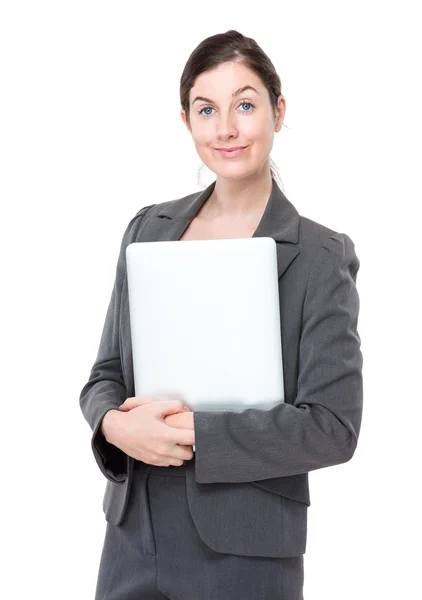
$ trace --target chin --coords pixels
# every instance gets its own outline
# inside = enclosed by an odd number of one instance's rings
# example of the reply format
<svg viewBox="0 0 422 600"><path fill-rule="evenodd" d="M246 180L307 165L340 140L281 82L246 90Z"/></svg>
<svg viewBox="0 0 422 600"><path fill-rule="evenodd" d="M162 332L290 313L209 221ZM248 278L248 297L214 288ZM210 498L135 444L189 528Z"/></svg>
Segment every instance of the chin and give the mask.
<svg viewBox="0 0 422 600"><path fill-rule="evenodd" d="M220 169L212 169L215 174L225 179L230 180L240 180L251 176L259 170L257 169L251 168L244 165L236 165L236 167L234 168Z"/></svg>

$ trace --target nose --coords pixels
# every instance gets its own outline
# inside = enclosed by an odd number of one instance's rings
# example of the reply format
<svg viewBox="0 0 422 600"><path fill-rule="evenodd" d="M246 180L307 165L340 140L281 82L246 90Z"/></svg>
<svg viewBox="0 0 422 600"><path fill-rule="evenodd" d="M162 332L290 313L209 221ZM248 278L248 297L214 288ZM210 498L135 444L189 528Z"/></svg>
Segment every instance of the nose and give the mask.
<svg viewBox="0 0 422 600"><path fill-rule="evenodd" d="M233 136L237 136L238 131L236 121L236 117L230 110L227 114L221 111L218 119L217 120L217 135L218 139L223 140Z"/></svg>

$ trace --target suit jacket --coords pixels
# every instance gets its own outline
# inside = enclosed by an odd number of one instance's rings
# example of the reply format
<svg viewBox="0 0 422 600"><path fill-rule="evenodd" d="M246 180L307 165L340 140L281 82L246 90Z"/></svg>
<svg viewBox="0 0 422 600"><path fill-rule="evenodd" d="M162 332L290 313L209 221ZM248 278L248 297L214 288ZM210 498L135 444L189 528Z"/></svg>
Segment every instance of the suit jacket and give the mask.
<svg viewBox="0 0 422 600"><path fill-rule="evenodd" d="M190 511L201 539L214 551L244 555L275 557L298 556L306 551L307 511L310 504L308 472L349 461L356 450L361 422L363 398L361 341L357 329L359 302L356 281L359 264L351 238L300 215L273 179L272 191L263 216L253 237L270 236L276 241L277 252L285 401L269 410L250 408L241 412L228 411L194 411L195 460L187 464L186 481ZM128 397L134 396L134 386L125 251L128 243L170 240L178 240L214 189L214 182L204 190L175 200L149 205L141 209L130 221L123 235L114 284L97 355L88 380L80 394L81 409L92 430L91 446L98 465L107 480L103 503L106 521L118 526L124 517L131 487L134 459L106 441L100 429L102 418L108 410L117 408Z"/></svg>

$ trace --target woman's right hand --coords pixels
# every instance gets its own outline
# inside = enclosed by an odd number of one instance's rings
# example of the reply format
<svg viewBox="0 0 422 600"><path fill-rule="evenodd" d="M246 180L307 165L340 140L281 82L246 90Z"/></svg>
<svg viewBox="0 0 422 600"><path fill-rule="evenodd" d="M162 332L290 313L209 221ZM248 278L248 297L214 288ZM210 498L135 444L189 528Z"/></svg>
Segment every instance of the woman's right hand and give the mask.
<svg viewBox="0 0 422 600"><path fill-rule="evenodd" d="M126 412L113 409L109 410L103 418L102 429L107 441L111 443L133 458L155 466L181 466L185 460L190 460L193 455L193 445L195 441L193 430L177 428L168 425L163 421L166 415L182 412L186 410L182 402L178 400L170 401L156 401L138 406Z"/></svg>

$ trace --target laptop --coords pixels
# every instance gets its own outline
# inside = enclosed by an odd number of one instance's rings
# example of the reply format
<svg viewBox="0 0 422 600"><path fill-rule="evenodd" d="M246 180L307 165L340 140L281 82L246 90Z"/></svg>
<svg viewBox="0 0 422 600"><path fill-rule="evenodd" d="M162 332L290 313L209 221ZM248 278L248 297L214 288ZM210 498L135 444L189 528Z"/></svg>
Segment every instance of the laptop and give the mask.
<svg viewBox="0 0 422 600"><path fill-rule="evenodd" d="M223 410L240 411L250 408L268 409L284 401L284 393L276 242L270 237L176 241L134 242L126 247L126 256L135 394L153 396L160 400L179 399L192 410Z"/></svg>

